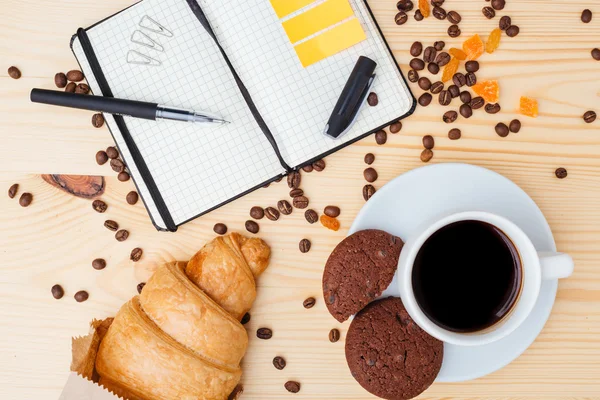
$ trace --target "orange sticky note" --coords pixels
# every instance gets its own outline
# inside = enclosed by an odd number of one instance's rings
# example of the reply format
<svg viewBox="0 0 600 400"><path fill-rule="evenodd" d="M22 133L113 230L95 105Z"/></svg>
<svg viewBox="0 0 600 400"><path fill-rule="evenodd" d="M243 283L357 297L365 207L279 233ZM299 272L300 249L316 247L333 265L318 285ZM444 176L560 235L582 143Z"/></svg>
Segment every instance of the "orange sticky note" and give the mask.
<svg viewBox="0 0 600 400"><path fill-rule="evenodd" d="M282 24L291 42L295 43L348 18L354 15L348 0L328 0L323 3L304 12L286 21Z"/></svg>

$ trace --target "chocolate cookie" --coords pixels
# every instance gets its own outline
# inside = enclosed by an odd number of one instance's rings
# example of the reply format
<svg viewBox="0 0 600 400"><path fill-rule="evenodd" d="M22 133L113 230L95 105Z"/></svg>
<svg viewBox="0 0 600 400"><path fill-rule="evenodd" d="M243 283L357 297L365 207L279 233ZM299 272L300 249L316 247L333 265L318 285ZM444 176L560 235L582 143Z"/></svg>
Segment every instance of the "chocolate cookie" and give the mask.
<svg viewBox="0 0 600 400"><path fill-rule="evenodd" d="M323 293L325 302L330 313L338 322L343 322L361 310L369 303L379 296L390 284L397 268L400 251L403 246L402 240L381 230L362 230L348 237L338 244L331 254L326 264L323 275Z"/></svg>
<svg viewBox="0 0 600 400"><path fill-rule="evenodd" d="M428 388L433 382L441 367L443 355L443 343L429 335L413 322L399 298L389 297L370 304L354 318L347 334L345 349L347 363L353 376L362 387L374 395L390 400L399 400L410 399L417 396Z"/></svg>

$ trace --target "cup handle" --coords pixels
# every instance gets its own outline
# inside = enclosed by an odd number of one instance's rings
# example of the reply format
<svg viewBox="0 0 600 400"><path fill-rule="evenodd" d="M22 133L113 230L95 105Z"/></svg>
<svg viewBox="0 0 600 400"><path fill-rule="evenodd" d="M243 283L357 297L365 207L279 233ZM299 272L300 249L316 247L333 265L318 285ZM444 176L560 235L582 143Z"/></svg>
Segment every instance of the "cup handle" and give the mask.
<svg viewBox="0 0 600 400"><path fill-rule="evenodd" d="M574 263L572 258L569 254L554 252L538 252L538 256L539 256L543 280L551 280L565 278L569 277L573 273L574 267Z"/></svg>

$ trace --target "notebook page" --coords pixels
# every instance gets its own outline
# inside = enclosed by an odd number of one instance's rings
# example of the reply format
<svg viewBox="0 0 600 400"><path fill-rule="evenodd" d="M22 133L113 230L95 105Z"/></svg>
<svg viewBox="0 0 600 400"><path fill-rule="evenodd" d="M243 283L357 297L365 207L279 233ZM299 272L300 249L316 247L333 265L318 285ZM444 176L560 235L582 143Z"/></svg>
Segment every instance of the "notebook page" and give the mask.
<svg viewBox="0 0 600 400"><path fill-rule="evenodd" d="M212 125L208 126L168 121L151 121L125 117L126 124L139 149L176 224L181 223L242 193L284 172L273 150L251 114L225 62L213 41L194 15L184 0L144 0L144 1L88 30L88 35L100 64L115 97L153 102L166 105L216 113L233 123L224 126ZM164 226L136 166L132 164L132 160L113 118L107 115L107 122L116 139L151 214L159 226ZM161 52L131 42L130 38L136 30L141 30L165 49ZM174 34L171 38L140 28L139 23L147 15ZM95 93L101 93L92 74L80 44L76 40L74 50ZM137 50L162 64L156 67L127 63L129 50Z"/></svg>
<svg viewBox="0 0 600 400"><path fill-rule="evenodd" d="M252 96L259 110L276 138L284 159L293 167L309 160L407 113L412 108L413 99L362 0L349 0L355 14L366 33L367 40L306 68L302 67L296 53L271 5L269 0L247 0L243 2L216 0L199 0L202 7L213 25L222 44ZM356 123L346 135L336 140L326 137L322 133L343 88L356 62L361 54L378 62L376 72L377 76L372 90L378 94L380 101L378 106L363 108ZM320 0L282 20L287 20L305 10L324 2Z"/></svg>

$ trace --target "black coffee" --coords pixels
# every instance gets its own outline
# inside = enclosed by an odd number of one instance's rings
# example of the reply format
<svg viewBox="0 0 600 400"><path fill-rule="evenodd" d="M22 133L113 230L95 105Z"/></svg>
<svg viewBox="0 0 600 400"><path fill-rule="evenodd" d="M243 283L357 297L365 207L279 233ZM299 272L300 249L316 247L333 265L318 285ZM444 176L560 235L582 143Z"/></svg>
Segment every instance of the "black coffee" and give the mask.
<svg viewBox="0 0 600 400"><path fill-rule="evenodd" d="M509 238L500 230L492 225L479 221L470 220L453 223L442 228L436 232L424 243L415 260L412 276L412 283L417 303L428 318L444 329L459 332L475 332L490 327L502 319L512 308L518 297L521 286L521 263L518 252Z"/></svg>

